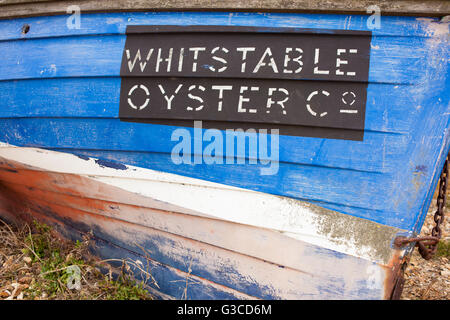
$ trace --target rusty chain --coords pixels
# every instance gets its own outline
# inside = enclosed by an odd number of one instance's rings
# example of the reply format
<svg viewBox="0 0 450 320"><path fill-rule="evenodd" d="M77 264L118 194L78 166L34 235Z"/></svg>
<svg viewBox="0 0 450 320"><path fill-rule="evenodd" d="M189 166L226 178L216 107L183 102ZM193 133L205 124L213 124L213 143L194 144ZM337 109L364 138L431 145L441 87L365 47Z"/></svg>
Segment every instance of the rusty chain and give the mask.
<svg viewBox="0 0 450 320"><path fill-rule="evenodd" d="M445 214L446 194L447 190L449 153L445 162L444 167L441 174L439 182L439 188L437 200L437 209L434 216L435 227L432 230L432 236L417 237L411 238L401 237L397 237L394 242L394 245L399 248L411 243L415 242L419 252L424 259L427 260L431 259L434 255L436 253L438 244L442 235L442 231L441 227L443 224Z"/></svg>

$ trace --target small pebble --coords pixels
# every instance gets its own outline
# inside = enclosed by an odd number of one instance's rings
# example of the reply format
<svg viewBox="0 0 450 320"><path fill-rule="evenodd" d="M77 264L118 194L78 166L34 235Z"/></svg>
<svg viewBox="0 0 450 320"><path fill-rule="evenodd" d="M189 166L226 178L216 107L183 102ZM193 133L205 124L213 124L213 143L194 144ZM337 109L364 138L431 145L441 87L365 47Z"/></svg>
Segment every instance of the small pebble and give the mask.
<svg viewBox="0 0 450 320"><path fill-rule="evenodd" d="M28 265L30 265L32 261L33 260L29 257L27 256L23 258L23 261Z"/></svg>

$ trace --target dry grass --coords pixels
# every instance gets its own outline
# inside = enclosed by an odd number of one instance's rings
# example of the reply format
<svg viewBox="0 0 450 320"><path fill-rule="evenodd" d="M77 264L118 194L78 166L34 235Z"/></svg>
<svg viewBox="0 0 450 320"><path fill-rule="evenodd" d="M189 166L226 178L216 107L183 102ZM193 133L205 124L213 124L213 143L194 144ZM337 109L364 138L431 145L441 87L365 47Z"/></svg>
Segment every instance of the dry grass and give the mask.
<svg viewBox="0 0 450 320"><path fill-rule="evenodd" d="M0 220L0 299L8 300L17 299L29 299L40 300L44 299L73 300L87 299L98 300L120 300L151 299L152 297L145 288L148 280L154 281L148 269L142 262L119 260L115 259L100 261L90 255L87 250L90 243L90 238L87 234L81 242L72 242L63 240L54 233L50 227L34 222L32 226L13 227ZM138 283L132 275L132 268L141 273L143 280ZM107 262L113 261L121 263L122 267L118 270L112 268ZM105 268L109 271L105 276L99 268Z"/></svg>

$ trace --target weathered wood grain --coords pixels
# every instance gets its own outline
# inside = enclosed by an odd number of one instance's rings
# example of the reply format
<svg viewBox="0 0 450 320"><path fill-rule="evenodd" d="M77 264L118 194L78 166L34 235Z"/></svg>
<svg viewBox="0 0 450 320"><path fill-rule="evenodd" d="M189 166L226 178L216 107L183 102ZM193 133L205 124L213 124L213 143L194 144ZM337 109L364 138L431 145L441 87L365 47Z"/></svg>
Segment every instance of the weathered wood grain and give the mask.
<svg viewBox="0 0 450 320"><path fill-rule="evenodd" d="M33 39L33 41L0 41L0 50L4 55L3 63L5 68L0 69L0 80L34 79L68 77L116 77L120 75L120 67L125 39L125 35L91 35L93 36ZM400 37L394 39L380 36L372 40L371 61L369 76L369 83L377 83L397 85L408 85L417 84L423 80L423 64L428 62L431 58L430 53L427 49L428 44L431 40L426 38L416 37L412 38ZM436 45L445 44L446 38L435 37ZM437 49L435 53L439 55L440 60L446 48ZM13 67L15 73L10 73ZM373 63L377 60L381 63ZM385 76L389 71L389 77Z"/></svg>
<svg viewBox="0 0 450 320"><path fill-rule="evenodd" d="M380 28L368 29L369 15L343 15L318 13L314 14L274 13L257 14L237 12L201 12L197 13L169 12L118 12L116 13L87 13L80 16L80 29L68 28L67 23L71 15L67 14L42 18L35 17L0 20L0 40L43 38L80 35L115 34L125 34L127 25L145 25L150 23L154 25L212 25L239 26L293 27L329 29L352 30L370 30L374 36L429 37L436 36L439 29L431 29L429 25L440 22L439 18L426 18L391 16L380 15ZM31 27L26 34L22 33L23 24L27 24Z"/></svg>
<svg viewBox="0 0 450 320"><path fill-rule="evenodd" d="M290 1L280 0L211 0L173 0L169 1L159 0L145 0L129 1L125 0L111 1L90 0L78 1L23 0L3 0L0 4L3 8L0 12L0 18L5 18L44 15L65 14L69 5L78 5L82 12L144 11L161 11L174 10L185 11L189 10L230 11L299 12L345 13L366 14L369 6L374 5L379 7L382 14L391 15L409 15L442 16L450 14L450 4L446 1L433 0L429 1L407 0L394 1L380 0L375 1L371 0L340 0L336 1L320 0L294 0Z"/></svg>

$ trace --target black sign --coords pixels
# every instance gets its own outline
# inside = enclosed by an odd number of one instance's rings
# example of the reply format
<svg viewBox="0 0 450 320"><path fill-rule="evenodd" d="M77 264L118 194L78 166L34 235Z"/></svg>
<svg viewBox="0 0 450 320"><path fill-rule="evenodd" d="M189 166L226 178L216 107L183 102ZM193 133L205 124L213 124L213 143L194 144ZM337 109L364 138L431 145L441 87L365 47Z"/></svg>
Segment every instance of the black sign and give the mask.
<svg viewBox="0 0 450 320"><path fill-rule="evenodd" d="M281 134L357 140L363 140L366 97L369 65L371 32L354 31L212 26L127 26L127 37L122 59L121 72L122 77L119 116L121 120L187 126L193 126L193 120L204 120L203 126L221 129L252 128L278 128Z"/></svg>

